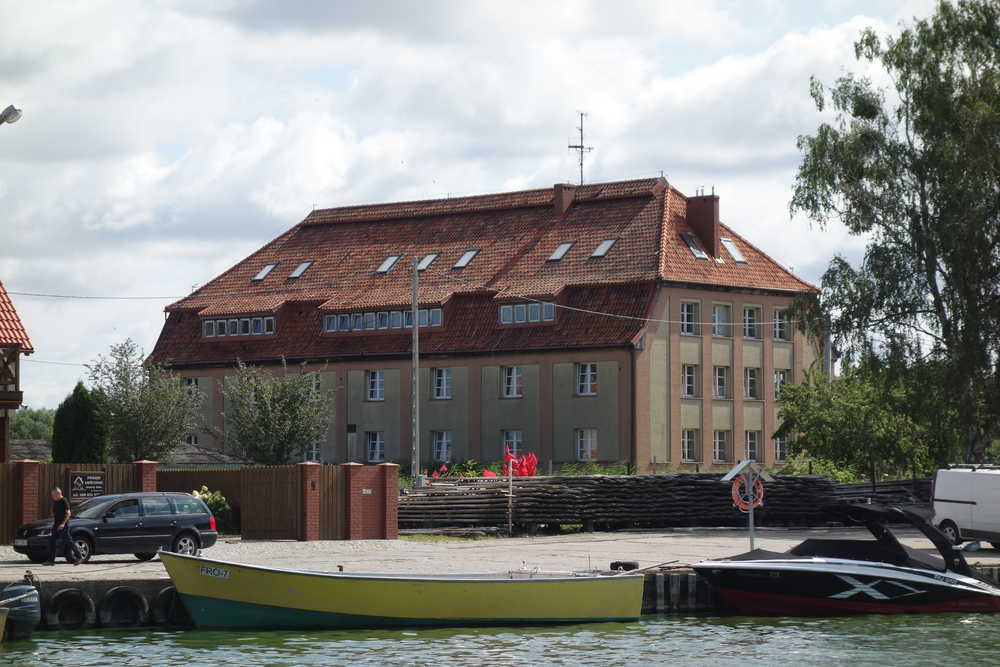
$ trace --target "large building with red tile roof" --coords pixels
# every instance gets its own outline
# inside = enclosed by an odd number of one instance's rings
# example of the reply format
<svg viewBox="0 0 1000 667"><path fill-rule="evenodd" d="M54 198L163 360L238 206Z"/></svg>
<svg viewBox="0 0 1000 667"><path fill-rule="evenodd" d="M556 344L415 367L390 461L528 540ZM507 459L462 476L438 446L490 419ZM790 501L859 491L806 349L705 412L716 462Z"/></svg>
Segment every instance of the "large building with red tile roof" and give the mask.
<svg viewBox="0 0 1000 667"><path fill-rule="evenodd" d="M150 359L168 363L206 395L202 408L209 423L222 428L222 381L238 361L279 368L281 359L323 371L324 385L338 388L335 420L325 441L304 456L335 462L393 460L410 458L412 411L412 260L418 265L419 405L421 459L499 460L507 447L538 456L541 466L588 460L628 460L640 470L724 467L748 455L770 465L784 459L783 443L772 441L780 384L795 381L821 353L790 324L784 312L796 292L813 289L720 221L718 195L685 197L662 177L437 200L321 209L187 297L167 307L167 319Z"/></svg>
<svg viewBox="0 0 1000 667"><path fill-rule="evenodd" d="M20 371L21 355L29 355L34 351L28 336L2 283L0 283L0 463L7 463L9 456L9 435L10 419L23 402L23 393L20 387Z"/></svg>

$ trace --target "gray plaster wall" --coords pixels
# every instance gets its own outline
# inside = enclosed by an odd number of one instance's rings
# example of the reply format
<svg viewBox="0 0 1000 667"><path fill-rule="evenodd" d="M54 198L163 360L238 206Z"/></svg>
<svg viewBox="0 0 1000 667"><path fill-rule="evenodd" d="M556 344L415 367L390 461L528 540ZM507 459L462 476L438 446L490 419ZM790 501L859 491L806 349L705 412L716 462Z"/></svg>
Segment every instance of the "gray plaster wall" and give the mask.
<svg viewBox="0 0 1000 667"><path fill-rule="evenodd" d="M540 402L541 393L539 364L522 365L522 396L518 398L502 398L502 387L501 366L486 366L481 369L481 402L482 454L484 460L502 460L504 453L502 437L502 430L522 430L522 451L540 456Z"/></svg>
<svg viewBox="0 0 1000 667"><path fill-rule="evenodd" d="M576 363L553 363L553 409L554 459L564 461L577 461L576 429L597 428L598 458L603 461L619 460L619 370L617 361L598 362L598 392L596 396L576 396Z"/></svg>
<svg viewBox="0 0 1000 667"><path fill-rule="evenodd" d="M425 462L433 457L433 446L432 431L450 431L452 435L452 460L467 460L469 449L469 370L467 366L446 366L451 369L452 389L450 399L433 399L432 368L419 368L420 413L420 458Z"/></svg>
<svg viewBox="0 0 1000 667"><path fill-rule="evenodd" d="M391 461L400 458L400 413L401 405L399 369L390 368L373 370L385 370L385 400L377 401L365 401L366 391L365 370L356 370L348 371L347 376L348 405L347 416L348 431L353 423L356 430L355 434L348 433L348 456L350 461L367 462L367 441L364 433L382 431L385 435L385 461Z"/></svg>

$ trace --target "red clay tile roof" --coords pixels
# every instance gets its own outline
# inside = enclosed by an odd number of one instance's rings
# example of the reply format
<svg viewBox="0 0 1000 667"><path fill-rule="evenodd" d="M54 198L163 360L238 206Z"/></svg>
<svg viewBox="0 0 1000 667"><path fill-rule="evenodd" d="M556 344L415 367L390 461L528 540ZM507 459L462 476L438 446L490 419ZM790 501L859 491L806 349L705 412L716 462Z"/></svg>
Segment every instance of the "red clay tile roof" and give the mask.
<svg viewBox="0 0 1000 667"><path fill-rule="evenodd" d="M0 283L0 343L20 343L24 354L33 354L33 348L25 330L9 297L2 283Z"/></svg>
<svg viewBox="0 0 1000 667"><path fill-rule="evenodd" d="M469 197L315 210L297 225L187 297L167 307L169 316L152 358L180 363L261 359L310 357L409 353L409 335L399 332L328 337L320 335L323 314L410 307L412 278L411 257L442 253L419 278L419 299L421 306L438 305L462 297L443 330L421 330L421 348L431 353L488 350L510 343L511 349L625 344L641 331L642 322L560 313L559 324L507 330L497 326L496 300L550 297L569 287L569 299L587 309L644 317L656 282L745 287L790 292L811 288L724 225L722 234L732 239L749 263L737 264L722 250L723 262L696 260L679 235L691 231L685 218L687 198L659 178L579 186L570 207L561 218L554 212L554 188ZM246 339L202 339L196 318L262 314L279 313L277 335ZM618 239L604 258L591 260L590 255L605 238ZM560 262L546 261L557 246L566 241L576 242ZM464 270L452 268L462 254L475 247L481 251ZM374 272L388 256L399 253L403 258L384 276ZM287 277L305 259L315 262L298 280ZM261 282L250 282L267 263L278 264Z"/></svg>

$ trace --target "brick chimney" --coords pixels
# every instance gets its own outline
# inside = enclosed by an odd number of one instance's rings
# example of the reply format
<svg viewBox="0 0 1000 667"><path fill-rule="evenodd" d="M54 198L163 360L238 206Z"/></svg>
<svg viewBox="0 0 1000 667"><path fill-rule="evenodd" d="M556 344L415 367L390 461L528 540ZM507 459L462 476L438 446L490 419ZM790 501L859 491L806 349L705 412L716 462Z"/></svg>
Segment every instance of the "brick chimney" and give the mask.
<svg viewBox="0 0 1000 667"><path fill-rule="evenodd" d="M557 222L562 220L566 212L573 203L576 186L568 184L554 184L554 215Z"/></svg>
<svg viewBox="0 0 1000 667"><path fill-rule="evenodd" d="M688 198L686 216L688 223L696 235L705 252L713 258L719 258L720 251L719 196L713 195L699 195Z"/></svg>

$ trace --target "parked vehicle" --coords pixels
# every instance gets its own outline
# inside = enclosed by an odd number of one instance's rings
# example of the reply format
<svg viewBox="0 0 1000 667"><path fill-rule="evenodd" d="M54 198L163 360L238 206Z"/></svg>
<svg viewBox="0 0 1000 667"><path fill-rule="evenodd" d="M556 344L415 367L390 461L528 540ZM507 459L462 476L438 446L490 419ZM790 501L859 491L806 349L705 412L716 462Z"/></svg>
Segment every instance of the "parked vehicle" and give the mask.
<svg viewBox="0 0 1000 667"><path fill-rule="evenodd" d="M202 500L189 494L179 493L129 493L101 496L88 500L73 508L69 528L87 563L93 555L131 553L141 560L151 560L159 549L185 554L191 554L214 545L218 535L214 516ZM53 522L51 518L22 525L15 532L13 547L16 552L24 554L34 563L46 561ZM63 554L68 561L73 562L69 546L65 545Z"/></svg>
<svg viewBox="0 0 1000 667"><path fill-rule="evenodd" d="M994 548L1000 549L1000 467L985 465L962 465L936 471L933 479L931 503L934 512L933 523L955 544L972 540L985 540L990 542Z"/></svg>

